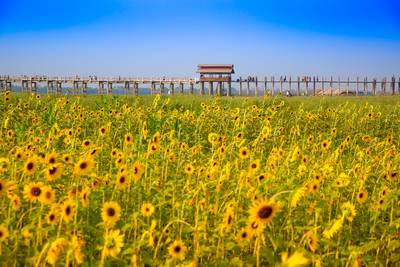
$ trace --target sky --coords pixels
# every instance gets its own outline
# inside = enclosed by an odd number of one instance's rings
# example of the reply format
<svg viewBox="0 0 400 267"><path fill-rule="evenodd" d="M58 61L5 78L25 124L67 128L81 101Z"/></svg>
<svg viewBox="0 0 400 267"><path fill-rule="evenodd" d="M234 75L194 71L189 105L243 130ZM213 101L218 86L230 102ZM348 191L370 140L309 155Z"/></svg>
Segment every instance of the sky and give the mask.
<svg viewBox="0 0 400 267"><path fill-rule="evenodd" d="M168 76L179 77L196 77L197 65L203 63L223 63L235 65L236 76L256 75L261 77L275 75L312 75L351 77L360 76L379 77L395 75L400 77L400 0L394 0L324 0L291 0L269 1L253 0L67 0L0 0L0 75L80 75L150 77Z"/></svg>

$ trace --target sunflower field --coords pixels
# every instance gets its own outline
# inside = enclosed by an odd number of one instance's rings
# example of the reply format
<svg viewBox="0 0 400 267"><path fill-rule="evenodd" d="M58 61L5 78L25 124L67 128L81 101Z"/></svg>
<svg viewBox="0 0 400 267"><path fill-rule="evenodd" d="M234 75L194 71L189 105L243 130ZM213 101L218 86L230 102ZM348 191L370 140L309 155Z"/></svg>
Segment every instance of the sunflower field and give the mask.
<svg viewBox="0 0 400 267"><path fill-rule="evenodd" d="M396 97L358 98L283 98L279 97L247 98L156 96L143 97L14 95L8 92L0 96L0 266L310 266L400 266L400 150L400 99Z"/></svg>

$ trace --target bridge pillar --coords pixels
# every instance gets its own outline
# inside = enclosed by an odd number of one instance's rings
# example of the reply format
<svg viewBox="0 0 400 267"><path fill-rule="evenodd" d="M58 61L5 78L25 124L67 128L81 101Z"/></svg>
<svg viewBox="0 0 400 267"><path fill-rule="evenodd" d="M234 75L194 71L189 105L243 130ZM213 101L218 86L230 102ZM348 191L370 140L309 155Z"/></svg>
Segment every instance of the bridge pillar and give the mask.
<svg viewBox="0 0 400 267"><path fill-rule="evenodd" d="M232 95L231 88L232 88L231 85L231 81L228 82L228 87L227 96L231 96Z"/></svg>
<svg viewBox="0 0 400 267"><path fill-rule="evenodd" d="M309 80L308 82L308 77L306 77L305 86L305 95L309 96L308 95L308 84ZM339 90L340 92L340 89Z"/></svg>
<svg viewBox="0 0 400 267"><path fill-rule="evenodd" d="M31 81L30 84L30 89L31 93L36 93L37 91L37 83L35 81Z"/></svg>
<svg viewBox="0 0 400 267"><path fill-rule="evenodd" d="M72 85L72 94L76 94L77 89L78 85L77 87L77 81L74 80L72 83L73 87Z"/></svg>
<svg viewBox="0 0 400 267"><path fill-rule="evenodd" d="M242 96L242 92L243 88L242 83L242 77L239 77L239 96Z"/></svg>
<svg viewBox="0 0 400 267"><path fill-rule="evenodd" d="M213 89L213 82L210 81L209 84L209 95L213 95L214 94Z"/></svg>
<svg viewBox="0 0 400 267"><path fill-rule="evenodd" d="M182 82L181 81L179 87L180 85L180 93L183 94L184 94L184 83Z"/></svg>
<svg viewBox="0 0 400 267"><path fill-rule="evenodd" d="M61 96L62 92L62 82L61 81L57 81L56 86L57 94L60 94Z"/></svg>
<svg viewBox="0 0 400 267"><path fill-rule="evenodd" d="M274 76L272 76L271 79L272 86L271 91L271 96L274 96L275 92L275 85Z"/></svg>
<svg viewBox="0 0 400 267"><path fill-rule="evenodd" d="M258 79L256 75L254 82L255 82L255 96L258 96Z"/></svg>
<svg viewBox="0 0 400 267"><path fill-rule="evenodd" d="M315 76L313 76L313 96L315 96L316 92L316 83ZM348 96L348 91L347 94Z"/></svg>
<svg viewBox="0 0 400 267"><path fill-rule="evenodd" d="M265 75L264 80L264 96L268 95L268 92L267 89L268 91L267 86L267 78Z"/></svg>
<svg viewBox="0 0 400 267"><path fill-rule="evenodd" d="M248 77L246 84L246 95L249 96L250 94L250 80Z"/></svg>
<svg viewBox="0 0 400 267"><path fill-rule="evenodd" d="M222 93L222 82L218 82L217 89L217 95L219 95L219 97Z"/></svg>
<svg viewBox="0 0 400 267"><path fill-rule="evenodd" d="M12 82L10 81L6 81L6 91L12 91Z"/></svg>
<svg viewBox="0 0 400 267"><path fill-rule="evenodd" d="M110 83L108 80L107 85L107 95L112 94L113 89L113 85L111 81Z"/></svg>
<svg viewBox="0 0 400 267"><path fill-rule="evenodd" d="M129 91L130 84L129 83L129 82L125 81L124 86L124 94L127 95L128 95Z"/></svg>
<svg viewBox="0 0 400 267"><path fill-rule="evenodd" d="M135 82L134 85L134 95L137 96L139 95L139 83Z"/></svg>
<svg viewBox="0 0 400 267"><path fill-rule="evenodd" d="M400 76L398 79L398 93L400 96Z"/></svg>
<svg viewBox="0 0 400 267"><path fill-rule="evenodd" d="M160 95L163 95L164 91L164 84L162 81L160 84Z"/></svg>
<svg viewBox="0 0 400 267"><path fill-rule="evenodd" d="M300 96L300 78L298 75L297 80L297 96Z"/></svg>
<svg viewBox="0 0 400 267"><path fill-rule="evenodd" d="M168 94L173 95L174 93L174 83L171 82L169 86L169 90Z"/></svg>
<svg viewBox="0 0 400 267"><path fill-rule="evenodd" d="M87 82L82 82L82 88L83 94L87 94Z"/></svg>
<svg viewBox="0 0 400 267"><path fill-rule="evenodd" d="M205 89L204 82L200 82L200 95L204 95L205 93Z"/></svg>
<svg viewBox="0 0 400 267"><path fill-rule="evenodd" d="M190 94L193 94L194 92L194 86L193 82L190 82Z"/></svg>
<svg viewBox="0 0 400 267"><path fill-rule="evenodd" d="M54 92L54 88L53 81L47 81L47 94L52 94Z"/></svg>
<svg viewBox="0 0 400 267"><path fill-rule="evenodd" d="M156 91L156 86L155 82L152 81L151 83L150 92L151 95L155 93L154 92Z"/></svg>
<svg viewBox="0 0 400 267"><path fill-rule="evenodd" d="M391 85L391 95L395 95L395 78L396 77L392 76L391 83L390 87Z"/></svg>

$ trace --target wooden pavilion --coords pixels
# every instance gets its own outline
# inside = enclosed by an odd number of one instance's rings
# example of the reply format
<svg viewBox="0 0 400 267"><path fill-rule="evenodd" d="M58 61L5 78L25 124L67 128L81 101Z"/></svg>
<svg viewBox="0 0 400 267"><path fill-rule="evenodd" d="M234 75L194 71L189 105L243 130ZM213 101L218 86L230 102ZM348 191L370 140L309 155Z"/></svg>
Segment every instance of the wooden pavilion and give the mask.
<svg viewBox="0 0 400 267"><path fill-rule="evenodd" d="M198 67L197 73L201 74L200 75L199 81L201 85L200 92L201 90L201 94L204 94L204 83L207 82L209 83L209 94L212 95L213 93L213 83L217 81L217 95L225 95L224 88L224 83L228 83L228 89L226 93L229 97L231 94L231 75L235 73L233 64L199 64Z"/></svg>

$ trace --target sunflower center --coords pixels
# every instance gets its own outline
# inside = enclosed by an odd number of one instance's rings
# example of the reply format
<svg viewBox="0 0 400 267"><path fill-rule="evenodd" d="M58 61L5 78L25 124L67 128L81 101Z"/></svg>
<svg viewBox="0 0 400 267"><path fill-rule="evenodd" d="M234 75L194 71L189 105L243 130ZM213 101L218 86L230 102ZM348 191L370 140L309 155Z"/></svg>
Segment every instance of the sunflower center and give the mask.
<svg viewBox="0 0 400 267"><path fill-rule="evenodd" d="M179 253L181 251L181 247L179 246L175 246L174 248L174 252Z"/></svg>
<svg viewBox="0 0 400 267"><path fill-rule="evenodd" d="M51 167L49 170L49 174L52 175L56 173L57 169L56 167Z"/></svg>
<svg viewBox="0 0 400 267"><path fill-rule="evenodd" d="M263 207L259 210L257 214L258 214L258 217L262 219L266 219L270 217L273 211L272 207L268 206L265 206Z"/></svg>
<svg viewBox="0 0 400 267"><path fill-rule="evenodd" d="M55 158L50 158L49 161L49 163L54 164L55 162Z"/></svg>
<svg viewBox="0 0 400 267"><path fill-rule="evenodd" d="M32 170L34 166L35 165L31 162L30 161L27 165L27 169L30 170Z"/></svg>
<svg viewBox="0 0 400 267"><path fill-rule="evenodd" d="M120 178L120 183L124 183L125 181L125 177L123 176L121 177Z"/></svg>
<svg viewBox="0 0 400 267"><path fill-rule="evenodd" d="M86 162L82 162L80 165L80 169L82 169L82 170L87 168L87 163Z"/></svg>
<svg viewBox="0 0 400 267"><path fill-rule="evenodd" d="M66 215L69 215L71 212L71 207L69 206L67 207L66 207L65 211Z"/></svg>
<svg viewBox="0 0 400 267"><path fill-rule="evenodd" d="M49 190L48 193L47 191L45 195L47 199L51 199L52 195L52 194Z"/></svg>
<svg viewBox="0 0 400 267"><path fill-rule="evenodd" d="M38 187L33 187L31 190L31 194L36 197L38 197L41 193L41 189Z"/></svg>
<svg viewBox="0 0 400 267"><path fill-rule="evenodd" d="M244 231L241 235L242 238L246 238L247 237L247 233L245 232Z"/></svg>
<svg viewBox="0 0 400 267"><path fill-rule="evenodd" d="M362 193L360 193L359 196L359 198L363 198L364 194Z"/></svg>
<svg viewBox="0 0 400 267"><path fill-rule="evenodd" d="M114 208L108 208L107 211L107 215L111 217L113 217L115 214L116 213Z"/></svg>
<svg viewBox="0 0 400 267"><path fill-rule="evenodd" d="M0 239L3 235L3 232L1 230L0 233Z"/></svg>
<svg viewBox="0 0 400 267"><path fill-rule="evenodd" d="M49 220L52 221L55 219L55 215L53 214L52 213L49 217Z"/></svg>

